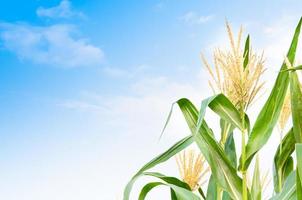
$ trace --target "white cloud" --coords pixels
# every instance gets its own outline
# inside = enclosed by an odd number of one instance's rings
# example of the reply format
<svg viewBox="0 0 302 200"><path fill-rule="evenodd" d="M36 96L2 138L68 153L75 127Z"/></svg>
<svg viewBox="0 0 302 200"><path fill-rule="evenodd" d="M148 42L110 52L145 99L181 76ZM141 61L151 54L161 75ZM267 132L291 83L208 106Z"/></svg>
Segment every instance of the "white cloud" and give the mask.
<svg viewBox="0 0 302 200"><path fill-rule="evenodd" d="M192 25L196 25L203 24L211 20L215 16L211 15L203 16L193 11L190 11L184 14L184 15L180 17L180 20L184 21L187 24Z"/></svg>
<svg viewBox="0 0 302 200"><path fill-rule="evenodd" d="M136 77L140 75L146 75L142 73L146 73L146 70L150 69L150 66L145 64L141 64L133 69L126 69L115 67L104 67L102 68L102 72L111 77L116 78L124 78L124 79L128 78L132 78Z"/></svg>
<svg viewBox="0 0 302 200"><path fill-rule="evenodd" d="M103 108L99 105L91 103L88 103L84 101L74 100L67 100L61 103L56 104L59 106L61 106L70 109L82 111L86 112L87 111L98 112L103 110Z"/></svg>
<svg viewBox="0 0 302 200"><path fill-rule="evenodd" d="M71 2L68 0L62 0L58 6L48 8L40 7L37 9L36 13L39 17L58 18L67 18L76 17L74 16L82 17L84 16L83 13L75 11L72 8Z"/></svg>
<svg viewBox="0 0 302 200"><path fill-rule="evenodd" d="M57 24L49 26L33 26L24 24L12 23L2 23L0 26L0 38L5 48L13 52L21 59L28 60L38 64L48 65L65 68L69 68L87 66L97 66L101 64L104 58L103 50L91 44L84 38L79 38L74 35L77 30L75 26L63 24Z"/></svg>
<svg viewBox="0 0 302 200"><path fill-rule="evenodd" d="M200 84L194 86L191 82L186 83L173 81L165 77L154 77L142 79L132 84L128 88L128 95L122 95L106 96L102 94L98 94L86 92L81 94L79 98L72 101L79 103L69 104L65 104L68 110L72 109L76 112L82 112L82 116L89 116L94 115L100 125L94 129L100 130L101 140L106 142L101 142L103 151L101 149L100 162L104 163L101 167L102 180L107 183L101 194L97 194L98 199L114 199L115 195L121 196L123 190L126 183L135 172L146 162L165 150L181 138L189 134L189 130L178 108L176 106L171 119L171 123L161 141L158 141L160 133L172 103L181 98L186 97L190 99L198 105L202 95L207 96L208 90L206 79L200 79ZM178 176L177 167L173 158L169 162L160 166L160 171L168 175ZM155 192L150 194L149 199L163 199L168 198L169 192L164 190L160 190L156 189ZM133 195L131 199L137 197L139 190L147 180L141 179L134 185ZM88 109L83 111L83 105ZM68 199L74 199L72 195ZM107 173L113 171L115 173ZM107 155L110 151L110 156ZM124 167L126 163L127 167Z"/></svg>
<svg viewBox="0 0 302 200"><path fill-rule="evenodd" d="M262 28L262 33L263 33L266 44L262 46L268 58L270 58L270 63L274 70L279 70L279 66L280 67L285 55L286 55L290 45L295 29L296 26L300 17L298 14L297 16L291 15L285 15L283 16L273 23L268 25L264 25ZM301 48L297 48L297 52L296 61L300 60L302 55Z"/></svg>

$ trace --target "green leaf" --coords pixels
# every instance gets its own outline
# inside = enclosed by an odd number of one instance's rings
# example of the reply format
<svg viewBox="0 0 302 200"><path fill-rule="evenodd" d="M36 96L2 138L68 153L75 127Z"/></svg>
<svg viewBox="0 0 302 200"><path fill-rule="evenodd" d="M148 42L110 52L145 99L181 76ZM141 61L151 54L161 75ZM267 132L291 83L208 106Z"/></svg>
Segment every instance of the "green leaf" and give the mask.
<svg viewBox="0 0 302 200"><path fill-rule="evenodd" d="M200 198L191 191L185 189L172 184L159 182L151 182L144 186L139 196L139 200L144 200L147 195L151 190L157 186L162 185L170 187L175 193L174 193L177 199L184 200L188 199L193 200L200 200Z"/></svg>
<svg viewBox="0 0 302 200"><path fill-rule="evenodd" d="M301 65L294 67L283 70L285 72L289 71L293 71L302 70L302 65Z"/></svg>
<svg viewBox="0 0 302 200"><path fill-rule="evenodd" d="M258 156L256 160L255 167L253 177L251 190L251 194L252 200L261 200L262 193L262 189L260 175L259 163L259 159Z"/></svg>
<svg viewBox="0 0 302 200"><path fill-rule="evenodd" d="M301 144L296 144L296 149L297 165L297 172L298 170L297 177L297 193L298 197L301 197L302 199L302 175L301 177L302 171L302 144L300 143Z"/></svg>
<svg viewBox="0 0 302 200"><path fill-rule="evenodd" d="M290 86L291 102L291 106L293 125L293 129L295 138L297 143L301 143L302 141L302 93L300 88L300 84L298 78L298 76L296 72L290 72Z"/></svg>
<svg viewBox="0 0 302 200"><path fill-rule="evenodd" d="M233 199L237 200L242 199L241 190L242 186L241 182L242 182L241 178L237 174L237 172L228 159L225 154L221 147L213 137L211 131L206 124L205 120L203 119L204 113L208 103L209 104L212 102L207 99L201 103L200 115L198 118L198 112L194 105L187 99L182 99L177 102L185 118L188 125L192 132L194 139L210 166L212 174L216 182L221 188L229 193ZM196 133L197 122L201 122L199 131ZM216 100L213 97L212 101Z"/></svg>
<svg viewBox="0 0 302 200"><path fill-rule="evenodd" d="M233 131L235 127L233 126L229 123L222 119L220 119L220 125L221 131L220 144L224 145L225 144L229 134Z"/></svg>
<svg viewBox="0 0 302 200"><path fill-rule="evenodd" d="M302 189L299 173L299 171L296 171L296 192L297 198L298 200L302 199Z"/></svg>
<svg viewBox="0 0 302 200"><path fill-rule="evenodd" d="M277 122L283 104L287 89L289 81L289 77L288 73L279 72L275 83L270 95L267 100L265 104L259 114L253 127L246 146L246 159L243 166L239 166L240 169L246 170L251 162L254 155L265 145L269 138ZM299 35L301 26L302 18L301 18L296 28L287 56L287 57L291 63L295 58ZM287 68L284 62L281 67L281 71Z"/></svg>
<svg viewBox="0 0 302 200"><path fill-rule="evenodd" d="M177 197L173 189L170 188L170 190L171 200L177 200Z"/></svg>
<svg viewBox="0 0 302 200"><path fill-rule="evenodd" d="M247 67L249 60L250 43L250 35L248 35L245 43L244 52L244 64L243 62L244 66L243 64L244 69Z"/></svg>
<svg viewBox="0 0 302 200"><path fill-rule="evenodd" d="M284 184L284 186L281 192L270 199L271 200L296 200L296 174L294 170L290 175L289 175Z"/></svg>
<svg viewBox="0 0 302 200"><path fill-rule="evenodd" d="M199 187L198 190L199 194L201 195L204 200L206 200L205 194L204 193L201 187Z"/></svg>
<svg viewBox="0 0 302 200"><path fill-rule="evenodd" d="M172 157L176 154L181 151L187 147L193 142L193 137L191 136L189 136L181 140L175 144L165 152L153 159L142 167L132 178L128 183L124 191L124 195L123 199L125 200L129 200L131 190L135 181L147 170L157 165L166 161Z"/></svg>
<svg viewBox="0 0 302 200"><path fill-rule="evenodd" d="M144 200L148 193L154 188L160 185L163 185L163 183L159 182L151 182L147 184L142 188L142 190L141 191L138 199L140 200Z"/></svg>
<svg viewBox="0 0 302 200"><path fill-rule="evenodd" d="M155 172L144 172L143 175L147 176L151 176L157 178L158 178L166 182L167 183L175 185L179 187L181 187L188 190L191 190L189 185L186 183L182 181L177 178L163 175L163 174Z"/></svg>
<svg viewBox="0 0 302 200"><path fill-rule="evenodd" d="M148 184L144 186L140 194L139 199L140 200L141 200L145 199L146 195L155 187L160 185L164 185L168 186L173 190L176 197L177 198L181 199L185 197L189 199L199 199L191 190L188 184L174 177L165 176L165 175L159 173L153 172L144 172L143 175L155 177L160 179L166 183L157 182L153 182Z"/></svg>
<svg viewBox="0 0 302 200"><path fill-rule="evenodd" d="M162 137L167 126L169 122L173 112L173 109L175 104L174 102L171 106L168 116L165 123L162 131L159 138L160 140L161 138Z"/></svg>
<svg viewBox="0 0 302 200"><path fill-rule="evenodd" d="M294 169L294 163L293 158L291 155L287 160L284 166L283 172L282 175L282 180L286 180L286 179L289 175Z"/></svg>
<svg viewBox="0 0 302 200"><path fill-rule="evenodd" d="M225 152L227 157L231 163L234 168L236 169L237 167L237 160L236 149L234 140L233 135L232 131L229 135L225 144Z"/></svg>
<svg viewBox="0 0 302 200"><path fill-rule="evenodd" d="M215 180L213 176L214 175L211 175L209 181L207 190L206 199L211 199L216 200L217 198L217 185Z"/></svg>
<svg viewBox="0 0 302 200"><path fill-rule="evenodd" d="M242 126L241 117L239 112L231 102L226 96L222 94L218 94L218 95L211 97L203 101L202 104L205 103L203 104L208 104L209 108L210 108L223 119L227 122L240 129L241 130L246 128ZM200 114L199 118L202 119L204 118L204 114ZM201 107L202 112L205 112L205 109L203 109L203 105Z"/></svg>
<svg viewBox="0 0 302 200"><path fill-rule="evenodd" d="M286 178L288 174L289 166L287 166L288 163L291 155L295 149L295 140L294 136L293 129L289 129L291 130L286 134L282 140L281 144L278 147L275 154L274 159L274 166L273 170L274 176L274 188L277 193L280 192L283 185L283 183ZM282 151L280 154L280 148L282 144Z"/></svg>
<svg viewBox="0 0 302 200"><path fill-rule="evenodd" d="M232 199L229 194L225 191L223 191L223 193L222 200L232 200Z"/></svg>

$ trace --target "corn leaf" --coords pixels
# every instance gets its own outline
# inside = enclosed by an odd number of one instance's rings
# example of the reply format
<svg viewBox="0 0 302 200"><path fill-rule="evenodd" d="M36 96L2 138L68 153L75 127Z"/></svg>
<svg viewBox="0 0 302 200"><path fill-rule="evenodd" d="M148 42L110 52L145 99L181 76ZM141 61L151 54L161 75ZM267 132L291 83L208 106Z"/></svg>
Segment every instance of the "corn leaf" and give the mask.
<svg viewBox="0 0 302 200"><path fill-rule="evenodd" d="M280 72L287 68L285 63L283 63L280 71L278 75L273 88L270 95L267 100L260 112L253 127L246 146L246 159L243 166L239 166L240 169L246 170L251 162L253 157L258 151L260 149L265 145L269 138L277 122L283 104L287 89L289 81L289 77L288 73ZM296 28L287 56L291 63L294 61L298 42L298 38L300 33L302 18L301 18Z"/></svg>
<svg viewBox="0 0 302 200"><path fill-rule="evenodd" d="M284 166L283 172L282 175L282 180L286 180L286 179L289 175L294 169L294 163L293 158L291 155L287 160Z"/></svg>
<svg viewBox="0 0 302 200"><path fill-rule="evenodd" d="M213 176L214 175L211 175L209 180L208 185L206 197L206 199L213 199L213 200L217 199L217 185L215 180Z"/></svg>
<svg viewBox="0 0 302 200"><path fill-rule="evenodd" d="M295 138L297 143L302 143L302 93L300 88L300 84L298 78L298 76L296 72L290 72L290 84L291 104L292 115L293 125L293 129Z"/></svg>
<svg viewBox="0 0 302 200"><path fill-rule="evenodd" d="M278 147L275 153L274 160L273 175L274 173L274 188L277 193L281 190L284 181L288 175L291 168L290 167L291 157L290 157L293 152L294 152L295 148L295 140L294 136L293 129L289 129L291 130L286 134L282 140L281 144ZM282 151L280 153L280 149L281 147Z"/></svg>
<svg viewBox="0 0 302 200"><path fill-rule="evenodd" d="M251 190L251 194L252 200L261 200L262 193L262 189L260 175L259 163L259 159L258 156L256 160L255 167L253 177Z"/></svg>
<svg viewBox="0 0 302 200"><path fill-rule="evenodd" d="M226 155L230 161L232 165L236 170L237 167L237 160L236 149L234 140L233 136L233 132L232 131L229 135L225 144L225 151Z"/></svg>
<svg viewBox="0 0 302 200"><path fill-rule="evenodd" d="M222 145L225 144L225 143L227 139L229 134L234 130L234 126L230 125L232 124L226 122L225 120L221 119L220 120L220 125L221 133L220 142Z"/></svg>
<svg viewBox="0 0 302 200"><path fill-rule="evenodd" d="M179 187L181 187L188 190L191 190L189 185L186 183L174 177L166 176L160 173L154 172L144 172L143 175L146 176L150 176L163 180L161 181L165 181L167 183L175 185Z"/></svg>
<svg viewBox="0 0 302 200"><path fill-rule="evenodd" d="M139 196L139 200L144 200L147 195L151 190L157 186L162 185L164 185L169 186L174 193L176 198L182 199L183 198L194 199L199 200L198 196L195 195L191 190L188 184L174 177L165 176L165 175L159 173L153 172L144 172L143 175L148 176L150 176L161 179L165 183L159 182L152 182L145 185L141 191L140 195Z"/></svg>
<svg viewBox="0 0 302 200"><path fill-rule="evenodd" d="M301 144L296 144L296 149L297 165L297 173L298 171L297 180L297 197L301 199L302 197L302 175L301 177L302 173L302 144L300 143Z"/></svg>
<svg viewBox="0 0 302 200"><path fill-rule="evenodd" d="M144 200L148 193L154 188L158 186L163 185L163 183L161 182L151 182L147 184L142 188L142 190L141 191L138 199L140 200Z"/></svg>
<svg viewBox="0 0 302 200"><path fill-rule="evenodd" d="M210 108L223 119L227 122L240 129L245 129L245 125L243 126L242 127L241 117L239 112L231 102L226 96L222 94L218 94L218 95L211 97L203 101L202 104L208 104L209 108ZM205 114L200 113L199 119L203 119L204 115ZM201 111L205 113L205 109Z"/></svg>
<svg viewBox="0 0 302 200"><path fill-rule="evenodd" d="M217 98L212 98L211 102L207 99L201 103L200 115L198 118L198 112L194 105L187 99L182 99L177 102L183 114L185 119L193 134L194 140L198 146L205 157L211 168L212 174L216 182L221 188L229 193L233 199L237 200L242 199L241 190L242 185L241 184L242 180L237 174L236 170L229 161L220 145L216 141L211 134L211 130L207 126L203 118L206 107L213 101ZM200 125L200 129L196 129L197 125L197 122L201 122ZM222 109L223 115L220 117L225 116L226 110ZM219 114L218 110L215 111Z"/></svg>
<svg viewBox="0 0 302 200"><path fill-rule="evenodd" d="M270 199L271 200L297 200L296 195L296 173L294 170L288 177L285 182L283 188L281 192Z"/></svg>
<svg viewBox="0 0 302 200"><path fill-rule="evenodd" d="M129 200L130 195L134 182L147 170L157 165L166 161L172 157L176 154L184 149L188 146L193 142L193 137L191 136L189 136L181 140L175 144L165 152L153 159L142 167L132 178L128 183L124 191L124 195L123 199L125 200Z"/></svg>
<svg viewBox="0 0 302 200"><path fill-rule="evenodd" d="M199 187L198 190L199 194L201 195L204 200L206 200L206 197L201 187Z"/></svg>
<svg viewBox="0 0 302 200"><path fill-rule="evenodd" d="M146 184L141 191L141 192L138 199L140 200L144 200L148 193L154 188L160 185L162 185L170 187L174 192L175 196L174 198L176 198L182 200L190 199L191 200L200 200L200 198L191 191L185 189L172 184L165 183L159 182L153 182Z"/></svg>
<svg viewBox="0 0 302 200"><path fill-rule="evenodd" d="M229 194L225 191L223 191L223 193L222 200L232 200L232 199Z"/></svg>
<svg viewBox="0 0 302 200"><path fill-rule="evenodd" d="M250 43L250 35L248 35L245 43L244 52L244 61L243 65L244 69L246 68L249 61L249 57Z"/></svg>
<svg viewBox="0 0 302 200"><path fill-rule="evenodd" d="M296 171L296 195L298 200L302 199L302 188L300 178L299 171Z"/></svg>
<svg viewBox="0 0 302 200"><path fill-rule="evenodd" d="M171 199L172 200L177 200L177 197L173 189L170 188L170 193L171 197L170 195Z"/></svg>
<svg viewBox="0 0 302 200"><path fill-rule="evenodd" d="M286 69L283 71L293 71L302 70L302 65L300 65L298 66Z"/></svg>

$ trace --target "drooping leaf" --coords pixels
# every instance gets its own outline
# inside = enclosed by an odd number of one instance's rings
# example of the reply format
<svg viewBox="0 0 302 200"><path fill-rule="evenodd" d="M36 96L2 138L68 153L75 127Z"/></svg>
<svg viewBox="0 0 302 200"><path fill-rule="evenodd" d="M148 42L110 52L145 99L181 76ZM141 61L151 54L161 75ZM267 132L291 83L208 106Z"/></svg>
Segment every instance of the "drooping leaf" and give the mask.
<svg viewBox="0 0 302 200"><path fill-rule="evenodd" d="M270 95L267 100L260 112L253 127L246 146L246 159L243 166L239 166L240 169L246 170L251 162L254 155L265 145L269 138L276 124L279 117L286 93L289 81L289 77L288 73L280 72L287 68L285 63L283 63L280 71L278 75L273 88ZM292 63L295 58L296 52L301 26L302 18L301 18L296 28L287 56L288 60Z"/></svg>
<svg viewBox="0 0 302 200"><path fill-rule="evenodd" d="M141 175L147 176L151 176L162 180L162 181L166 181L164 182L175 185L179 187L181 187L188 190L191 190L189 185L186 183L182 181L177 178L163 175L163 174L155 172L145 172Z"/></svg>
<svg viewBox="0 0 302 200"><path fill-rule="evenodd" d="M163 183L161 182L151 182L147 184L142 188L142 190L141 191L138 199L140 200L144 200L148 193L154 188L158 186L163 185Z"/></svg>
<svg viewBox="0 0 302 200"><path fill-rule="evenodd" d="M291 155L295 149L295 140L294 136L293 129L289 129L291 130L286 134L282 140L281 144L278 147L275 153L274 160L273 175L274 173L274 189L276 193L280 192L283 185L284 180L285 180L289 170L289 166L287 166L287 162L291 162L287 160L289 160ZM282 144L282 150L280 153L280 148Z"/></svg>
<svg viewBox="0 0 302 200"><path fill-rule="evenodd" d="M194 140L200 149L205 158L210 165L212 174L215 179L216 183L224 190L228 192L234 200L242 199L241 191L242 183L241 185L242 180L237 174L236 169L232 165L226 156L223 150L216 140L212 136L211 130L207 127L205 120L201 118L204 116L204 110L212 101L205 100L207 103L202 102L199 117L198 116L198 112L194 105L187 99L182 99L177 102L185 118L187 123L193 134ZM200 128L198 129L197 122L201 122L200 124ZM226 110L222 111L226 113ZM214 101L215 98L211 99ZM196 130L199 130L197 133Z"/></svg>
<svg viewBox="0 0 302 200"><path fill-rule="evenodd" d="M172 184L159 182L151 182L144 186L139 196L139 200L144 200L147 195L151 190L157 186L161 185L170 187L174 192L176 198L182 200L188 199L193 200L200 200L200 198L191 191L185 189Z"/></svg>
<svg viewBox="0 0 302 200"><path fill-rule="evenodd" d="M193 137L191 136L189 136L181 140L175 144L165 152L153 159L142 167L132 178L128 183L124 191L124 195L123 199L125 200L129 200L130 194L131 191L134 183L145 171L157 165L166 161L187 147L193 142Z"/></svg>
<svg viewBox="0 0 302 200"><path fill-rule="evenodd" d="M242 122L241 117L239 112L231 102L226 96L222 94L218 94L218 95L211 97L203 101L202 103L208 104L209 108L210 108L223 119L227 122L240 129L241 130L246 128L244 127L248 125L242 125ZM204 115L204 114L199 116L200 119L203 119ZM205 108L204 111L202 112L205 112ZM202 106L201 109L203 109Z"/></svg>
<svg viewBox="0 0 302 200"><path fill-rule="evenodd" d="M145 185L141 191L140 195L139 196L139 200L144 200L147 195L151 190L157 186L161 185L165 185L171 188L174 192L173 194L175 194L174 198L179 199L189 199L200 200L191 190L188 184L174 177L165 176L165 175L159 173L153 172L144 172L142 175L155 177L156 178L160 179L165 182L164 183L160 182L152 182Z"/></svg>

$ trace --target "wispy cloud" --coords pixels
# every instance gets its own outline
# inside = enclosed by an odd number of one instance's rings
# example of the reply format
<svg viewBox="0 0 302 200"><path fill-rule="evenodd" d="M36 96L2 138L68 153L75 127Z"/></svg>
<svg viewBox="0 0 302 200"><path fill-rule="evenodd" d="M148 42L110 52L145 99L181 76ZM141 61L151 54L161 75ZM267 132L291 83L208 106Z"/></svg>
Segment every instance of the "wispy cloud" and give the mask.
<svg viewBox="0 0 302 200"><path fill-rule="evenodd" d="M83 17L85 15L81 12L79 12L72 9L72 5L70 1L68 0L62 0L59 5L52 7L48 8L40 7L37 9L36 13L39 17L58 18L69 18L77 16L79 17Z"/></svg>
<svg viewBox="0 0 302 200"><path fill-rule="evenodd" d="M86 112L99 112L103 110L104 108L102 106L92 103L79 100L67 100L56 105L58 105L58 106L73 110L76 110Z"/></svg>
<svg viewBox="0 0 302 200"><path fill-rule="evenodd" d="M202 16L204 15L199 15L199 14L193 11L190 11L186 13L180 17L180 21L181 20L187 24L192 25L204 24L205 23L209 21L214 18L214 15L208 15Z"/></svg>
<svg viewBox="0 0 302 200"><path fill-rule="evenodd" d="M143 73L146 73L147 70L151 68L149 65L145 64L141 64L133 69L126 69L115 67L104 67L102 68L102 72L111 77L116 78L131 78L139 76Z"/></svg>
<svg viewBox="0 0 302 200"><path fill-rule="evenodd" d="M2 23L0 26L0 38L5 48L16 54L21 59L28 60L38 64L48 65L66 68L93 66L100 65L105 57L102 49L91 44L85 38L81 38L74 36L77 30L75 26L63 24L57 24L49 26L34 26L25 24L13 23Z"/></svg>

